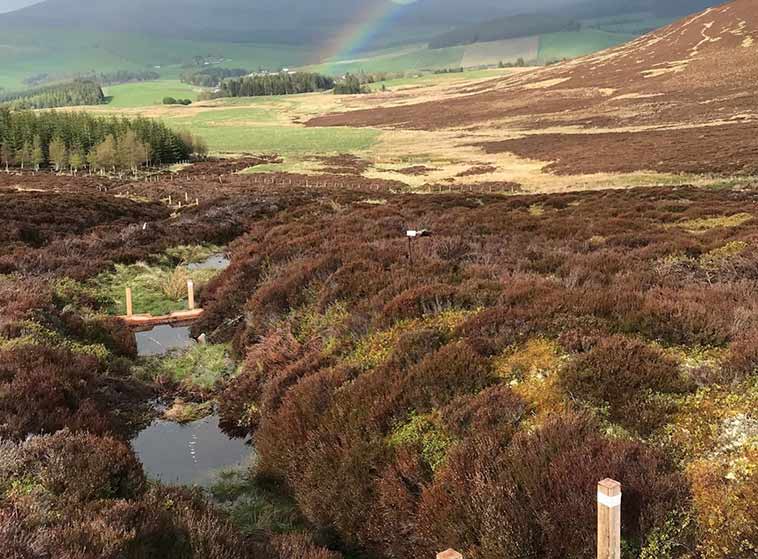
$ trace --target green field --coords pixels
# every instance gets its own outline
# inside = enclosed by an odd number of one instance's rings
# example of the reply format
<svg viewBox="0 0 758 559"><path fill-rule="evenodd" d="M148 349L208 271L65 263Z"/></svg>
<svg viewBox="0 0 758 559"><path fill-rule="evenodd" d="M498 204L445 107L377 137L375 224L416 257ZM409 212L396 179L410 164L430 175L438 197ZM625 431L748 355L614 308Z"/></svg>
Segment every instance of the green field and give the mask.
<svg viewBox="0 0 758 559"><path fill-rule="evenodd" d="M372 148L380 132L374 129L341 127L333 128L311 128L288 126L231 124L227 123L222 126L216 126L193 119L186 121L169 122L203 137L207 142L212 152L221 153L262 152L293 156L330 153L354 153Z"/></svg>
<svg viewBox="0 0 758 559"><path fill-rule="evenodd" d="M193 56L211 56L223 58L223 67L246 67L252 70L262 68L275 70L287 66L296 66L305 62L309 55L308 48L264 44L212 42L162 38L131 33L108 33L85 30L65 30L47 29L42 33L29 29L0 28L0 86L10 90L24 88L23 80L33 75L44 73L54 74L78 72L105 72L119 70L155 70L163 77L176 79L182 70L182 65L191 63Z"/></svg>
<svg viewBox="0 0 758 559"><path fill-rule="evenodd" d="M123 84L104 88L105 95L110 98L108 105L114 108L128 108L143 107L161 104L164 97L171 97L184 99L197 100L198 89L177 80L162 80L160 81Z"/></svg>
<svg viewBox="0 0 758 559"><path fill-rule="evenodd" d="M624 43L635 38L637 36L617 33L612 33L595 29L586 29L576 32L564 32L541 35L538 59L540 63L582 56Z"/></svg>

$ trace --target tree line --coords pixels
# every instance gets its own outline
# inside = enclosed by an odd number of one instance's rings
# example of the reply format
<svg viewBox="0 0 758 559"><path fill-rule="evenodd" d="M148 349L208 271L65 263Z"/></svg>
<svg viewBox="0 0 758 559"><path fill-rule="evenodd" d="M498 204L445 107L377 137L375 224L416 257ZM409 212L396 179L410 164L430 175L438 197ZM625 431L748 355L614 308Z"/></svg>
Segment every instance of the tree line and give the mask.
<svg viewBox="0 0 758 559"><path fill-rule="evenodd" d="M227 79L222 82L217 97L243 97L298 94L328 90L334 88L335 82L333 78L316 73L300 72L248 76L235 79Z"/></svg>
<svg viewBox="0 0 758 559"><path fill-rule="evenodd" d="M24 83L28 86L33 87L54 82L59 82L79 80L87 80L94 81L103 86L156 80L160 78L160 74L154 71L142 71L118 70L110 72L96 72L68 73L54 74L44 73L36 74L24 79Z"/></svg>
<svg viewBox="0 0 758 559"><path fill-rule="evenodd" d="M48 165L58 171L67 170L74 172L87 168L93 171L135 171L144 166L171 164L197 156L207 156L208 148L204 141L188 132L176 132L161 122L145 118L98 117L85 113L14 111L0 108L0 162L7 172L12 167L37 170Z"/></svg>
<svg viewBox="0 0 758 559"><path fill-rule="evenodd" d="M211 67L198 70L194 69L185 71L180 74L180 79L182 82L201 87L218 87L224 79L241 77L250 74L248 70L240 68L227 68Z"/></svg>
<svg viewBox="0 0 758 559"><path fill-rule="evenodd" d="M72 106L105 104L106 99L101 86L96 82L89 80L75 80L70 82L33 88L15 92L8 92L0 94L0 106L17 110L26 109L39 109Z"/></svg>

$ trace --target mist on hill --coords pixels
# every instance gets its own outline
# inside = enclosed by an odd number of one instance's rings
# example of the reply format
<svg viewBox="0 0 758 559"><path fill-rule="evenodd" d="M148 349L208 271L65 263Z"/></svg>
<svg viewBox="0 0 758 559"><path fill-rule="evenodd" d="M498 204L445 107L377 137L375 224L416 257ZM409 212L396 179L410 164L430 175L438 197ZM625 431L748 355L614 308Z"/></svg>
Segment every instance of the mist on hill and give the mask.
<svg viewBox="0 0 758 559"><path fill-rule="evenodd" d="M506 16L529 13L539 13L568 17L595 17L643 11L649 11L661 16L680 16L720 3L716 0L670 0L664 3L653 0L472 0L465 2L465 11L461 0L323 0L316 2L305 0L218 0L214 2L203 0L133 0L127 3L115 0L102 0L95 3L78 0L0 0L0 12L16 10L0 17L0 24L45 27L97 28L103 30L138 32L166 36L178 36L219 40L295 44L312 44L338 33L347 25L358 22L367 23L378 17L389 19L393 32L407 32L407 42L416 40L419 27L435 25L451 28Z"/></svg>

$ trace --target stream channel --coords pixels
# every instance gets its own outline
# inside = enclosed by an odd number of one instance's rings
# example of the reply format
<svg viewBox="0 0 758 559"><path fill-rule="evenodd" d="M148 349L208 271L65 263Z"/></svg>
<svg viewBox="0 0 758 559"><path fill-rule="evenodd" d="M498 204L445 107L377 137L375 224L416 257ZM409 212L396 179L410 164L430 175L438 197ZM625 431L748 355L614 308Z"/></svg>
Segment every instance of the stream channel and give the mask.
<svg viewBox="0 0 758 559"><path fill-rule="evenodd" d="M146 475L150 478L168 484L207 487L215 481L220 472L246 468L254 450L245 440L230 438L219 428L219 416L215 414L187 424L180 424L160 418L155 420L132 440L132 447L143 464ZM139 356L148 357L164 356L170 352L185 350L196 344L188 327L159 326L149 331L135 334ZM189 269L211 269L222 270L229 266L229 260L224 255L213 255L203 262L189 265Z"/></svg>

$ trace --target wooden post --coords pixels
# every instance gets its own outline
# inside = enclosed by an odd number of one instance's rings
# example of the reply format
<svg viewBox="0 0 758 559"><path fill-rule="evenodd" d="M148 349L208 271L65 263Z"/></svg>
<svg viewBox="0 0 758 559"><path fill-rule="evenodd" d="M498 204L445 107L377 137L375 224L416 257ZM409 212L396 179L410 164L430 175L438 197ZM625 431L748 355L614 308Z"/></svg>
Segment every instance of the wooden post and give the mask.
<svg viewBox="0 0 758 559"><path fill-rule="evenodd" d="M125 300L126 308L126 316L130 317L133 316L133 307L132 290L128 286L125 290L125 294L126 298Z"/></svg>
<svg viewBox="0 0 758 559"><path fill-rule="evenodd" d="M447 550L442 552L436 555L436 559L463 559L463 555L456 551L452 549Z"/></svg>
<svg viewBox="0 0 758 559"><path fill-rule="evenodd" d="M597 493L598 509L597 542L597 559L620 559L621 555L621 483L611 479L606 479L598 483Z"/></svg>
<svg viewBox="0 0 758 559"><path fill-rule="evenodd" d="M192 279L187 280L188 300L188 308L190 311L195 309L194 287L194 283Z"/></svg>

